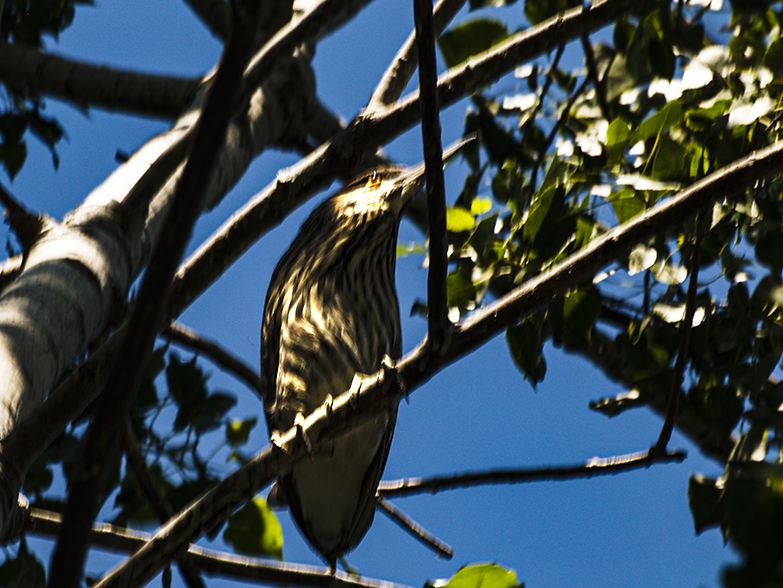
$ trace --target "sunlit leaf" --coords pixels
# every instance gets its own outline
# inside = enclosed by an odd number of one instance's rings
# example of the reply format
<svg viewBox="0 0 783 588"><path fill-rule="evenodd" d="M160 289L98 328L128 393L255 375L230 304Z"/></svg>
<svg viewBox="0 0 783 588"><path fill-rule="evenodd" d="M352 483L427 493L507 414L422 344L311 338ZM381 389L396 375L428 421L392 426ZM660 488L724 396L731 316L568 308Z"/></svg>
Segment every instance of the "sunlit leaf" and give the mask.
<svg viewBox="0 0 783 588"><path fill-rule="evenodd" d="M232 546L237 552L254 556L261 556L282 560L283 538L279 522L263 498L255 497L238 511L229 517L227 527L223 534L223 539Z"/></svg>

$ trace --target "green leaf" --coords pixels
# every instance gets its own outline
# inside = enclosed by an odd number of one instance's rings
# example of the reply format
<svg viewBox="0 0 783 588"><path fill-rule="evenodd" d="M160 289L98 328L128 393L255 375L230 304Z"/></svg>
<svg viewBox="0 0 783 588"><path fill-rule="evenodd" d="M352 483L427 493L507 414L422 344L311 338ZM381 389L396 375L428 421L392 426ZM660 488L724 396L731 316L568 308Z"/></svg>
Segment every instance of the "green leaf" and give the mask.
<svg viewBox="0 0 783 588"><path fill-rule="evenodd" d="M550 18L562 12L569 10L573 5L567 0L526 0L525 5L525 15L532 25L538 24L545 20Z"/></svg>
<svg viewBox="0 0 783 588"><path fill-rule="evenodd" d="M282 560L283 556L283 541L282 530L276 517L263 498L256 497L231 516L228 521L227 527L223 534L223 540L232 545L236 552L254 556L262 556Z"/></svg>
<svg viewBox="0 0 783 588"><path fill-rule="evenodd" d="M397 258L403 258L414 254L421 255L426 255L426 250L423 244L419 243L398 243L396 251Z"/></svg>
<svg viewBox="0 0 783 588"><path fill-rule="evenodd" d="M700 475L691 475L688 484L688 498L697 536L708 529L720 526L722 516L720 502L722 494L722 488L715 479L707 478Z"/></svg>
<svg viewBox="0 0 783 588"><path fill-rule="evenodd" d="M513 362L523 375L526 380L531 382L534 387L544 378L546 371L546 362L543 355L543 342L539 327L531 320L526 320L506 330L506 339Z"/></svg>
<svg viewBox="0 0 783 588"><path fill-rule="evenodd" d="M471 212L460 206L455 206L453 207L448 207L446 211L446 225L447 231L458 233L471 230L475 225L475 219Z"/></svg>
<svg viewBox="0 0 783 588"><path fill-rule="evenodd" d="M452 68L466 61L472 57L486 51L498 43L508 38L508 32L505 24L498 20L493 19L477 18L453 27L438 38L437 42L444 60L448 68Z"/></svg>
<svg viewBox="0 0 783 588"><path fill-rule="evenodd" d="M491 210L492 206L492 201L488 198L483 198L475 197L471 204L470 214L474 216L482 215Z"/></svg>
<svg viewBox="0 0 783 588"><path fill-rule="evenodd" d="M683 111L681 101L675 100L667 104L659 111L647 119L632 132L628 142L632 145L650 137L657 136L673 125L679 123L683 116Z"/></svg>
<svg viewBox="0 0 783 588"><path fill-rule="evenodd" d="M590 284L581 286L577 289L570 292L565 296L563 307L564 330L566 334L589 342L590 334L601 309L601 297L596 287Z"/></svg>
<svg viewBox="0 0 783 588"><path fill-rule="evenodd" d="M12 180L16 176L21 169L27 157L27 150L25 142L11 143L7 143L0 144L0 159Z"/></svg>
<svg viewBox="0 0 783 588"><path fill-rule="evenodd" d="M237 419L227 423L226 424L225 434L226 440L232 447L237 447L243 445L248 441L250 432L255 426L257 423L257 417L252 417L244 420L239 420Z"/></svg>
<svg viewBox="0 0 783 588"><path fill-rule="evenodd" d="M475 288L469 276L465 274L462 269L458 268L447 275L447 302L449 308L454 308L465 309L475 300L476 292Z"/></svg>
<svg viewBox="0 0 783 588"><path fill-rule="evenodd" d="M772 71L776 78L783 76L783 39L779 37L773 39L767 48L764 57L764 65Z"/></svg>
<svg viewBox="0 0 783 588"><path fill-rule="evenodd" d="M631 188L626 187L619 191L612 193L609 198L612 208L619 223L621 224L627 221L646 210L647 206L645 200L640 196Z"/></svg>
<svg viewBox="0 0 783 588"><path fill-rule="evenodd" d="M517 579L515 572L501 567L496 564L480 564L462 567L447 583L440 581L436 583L432 582L427 582L424 586L431 587L436 585L440 588L516 588L522 586Z"/></svg>
<svg viewBox="0 0 783 588"><path fill-rule="evenodd" d="M27 547L26 540L22 538L15 558L7 557L5 561L0 568L0 586L7 588L44 588L46 584L46 576L44 566Z"/></svg>

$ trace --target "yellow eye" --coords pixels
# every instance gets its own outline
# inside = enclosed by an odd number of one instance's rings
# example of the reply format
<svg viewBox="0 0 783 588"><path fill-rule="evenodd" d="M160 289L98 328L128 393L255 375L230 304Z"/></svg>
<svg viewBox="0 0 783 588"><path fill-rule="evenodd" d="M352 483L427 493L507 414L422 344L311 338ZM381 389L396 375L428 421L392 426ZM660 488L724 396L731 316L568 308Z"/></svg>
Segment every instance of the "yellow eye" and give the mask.
<svg viewBox="0 0 783 588"><path fill-rule="evenodd" d="M376 169L375 171L373 171L368 180L368 184L373 187L379 185L381 182L381 178L379 173Z"/></svg>

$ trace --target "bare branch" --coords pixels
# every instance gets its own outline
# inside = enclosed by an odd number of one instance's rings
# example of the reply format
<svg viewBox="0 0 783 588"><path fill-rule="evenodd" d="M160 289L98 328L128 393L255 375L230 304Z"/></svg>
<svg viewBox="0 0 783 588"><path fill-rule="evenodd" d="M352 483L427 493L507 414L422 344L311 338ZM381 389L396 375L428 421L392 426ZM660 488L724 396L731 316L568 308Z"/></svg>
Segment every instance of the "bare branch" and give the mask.
<svg viewBox="0 0 783 588"><path fill-rule="evenodd" d="M429 532L402 511L385 499L382 495L377 494L377 506L379 510L385 514L415 538L432 550L438 556L450 559L453 557L453 549L448 545Z"/></svg>
<svg viewBox="0 0 783 588"><path fill-rule="evenodd" d="M581 464L535 468L500 469L426 478L409 478L393 481L382 481L377 492L384 497L397 497L425 493L436 493L442 491L491 484L515 484L545 481L558 481L588 478L603 475L615 475L623 472L649 467L654 464L673 463L681 463L688 455L683 451L674 451L655 454L650 450L646 451L604 458L595 457Z"/></svg>
<svg viewBox="0 0 783 588"><path fill-rule="evenodd" d="M445 188L443 173L443 157L437 93L437 71L432 16L432 0L413 0L417 43L420 64L419 71L421 114L429 229L428 308L428 337L435 349L440 349L449 326L446 279L448 267L447 254Z"/></svg>
<svg viewBox="0 0 783 588"><path fill-rule="evenodd" d="M275 563L265 559L247 557L209 549L191 544L179 560L208 574L247 580L257 580L267 584L282 586L313 586L323 588L409 588L402 585L363 577L359 579L352 575L338 571L333 575L325 568L295 564ZM140 531L132 530L104 523L95 523L92 528L90 538L92 545L101 548L123 552L132 553L151 539L152 535ZM32 507L30 516L26 523L27 533L43 536L58 536L62 521L61 514Z"/></svg>
<svg viewBox="0 0 783 588"><path fill-rule="evenodd" d="M0 79L9 86L20 91L55 97L74 103L81 107L93 106L109 110L132 112L154 117L173 118L182 112L192 101L202 83L202 79L160 75L120 70L112 67L89 64L54 55L46 54L29 47L4 42L0 47Z"/></svg>
<svg viewBox="0 0 783 588"><path fill-rule="evenodd" d="M228 351L224 349L217 343L201 336L183 325L174 323L164 330L161 334L173 341L197 352L201 353L222 368L234 375L261 397L261 382L258 373L247 365L240 359Z"/></svg>
<svg viewBox="0 0 783 588"><path fill-rule="evenodd" d="M415 30L408 37L383 75L365 109L368 112L377 111L396 102L404 90L418 64L418 51ZM438 0L433 10L433 21L434 35L438 37L464 4L466 0Z"/></svg>

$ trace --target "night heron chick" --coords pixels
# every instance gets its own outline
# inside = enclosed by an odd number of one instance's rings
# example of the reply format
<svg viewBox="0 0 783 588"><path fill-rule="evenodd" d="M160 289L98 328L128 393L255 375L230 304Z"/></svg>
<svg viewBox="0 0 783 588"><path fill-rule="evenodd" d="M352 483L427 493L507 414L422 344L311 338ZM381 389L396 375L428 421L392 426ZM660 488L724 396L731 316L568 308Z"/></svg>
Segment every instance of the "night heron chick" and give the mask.
<svg viewBox="0 0 783 588"><path fill-rule="evenodd" d="M336 397L350 388L356 374L372 374L380 368L387 356L395 361L401 357L401 328L395 278L397 232L403 208L423 184L424 164L414 168L380 167L361 176L318 206L306 221L274 271L265 302L262 331L261 368L266 416L270 434L292 428L298 415L307 416L331 397ZM397 409L395 404L389 410L334 441L331 446L300 462L277 483L299 528L315 550L334 568L336 559L356 546L372 523L376 504L376 492L391 444Z"/></svg>

